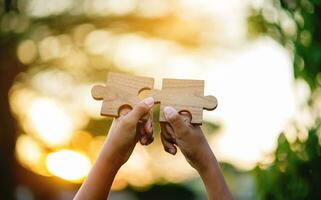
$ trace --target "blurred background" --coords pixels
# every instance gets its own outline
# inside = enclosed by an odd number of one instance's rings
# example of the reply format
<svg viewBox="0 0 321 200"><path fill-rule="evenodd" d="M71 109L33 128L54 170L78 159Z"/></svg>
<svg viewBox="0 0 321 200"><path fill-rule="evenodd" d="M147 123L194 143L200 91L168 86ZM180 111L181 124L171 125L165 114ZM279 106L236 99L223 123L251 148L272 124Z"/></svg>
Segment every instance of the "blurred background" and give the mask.
<svg viewBox="0 0 321 200"><path fill-rule="evenodd" d="M205 79L205 95L214 94L220 103L214 112L204 112L205 122L203 128L214 152L219 160L226 179L235 199L321 199L321 150L320 145L321 119L321 0L315 0L89 0L2 0L0 4L0 190L0 199L34 200L38 199L59 200L72 199L91 167L101 147L112 119L99 116L101 103L93 100L89 91L94 84L105 83L108 71L120 72L156 78L155 88L161 88L161 78ZM203 200L206 196L201 180L180 154L172 156L164 152L159 137L159 127L155 122L155 142L146 148L138 145L130 159L117 175L113 185L110 200L178 199ZM156 107L154 114L159 115Z"/></svg>

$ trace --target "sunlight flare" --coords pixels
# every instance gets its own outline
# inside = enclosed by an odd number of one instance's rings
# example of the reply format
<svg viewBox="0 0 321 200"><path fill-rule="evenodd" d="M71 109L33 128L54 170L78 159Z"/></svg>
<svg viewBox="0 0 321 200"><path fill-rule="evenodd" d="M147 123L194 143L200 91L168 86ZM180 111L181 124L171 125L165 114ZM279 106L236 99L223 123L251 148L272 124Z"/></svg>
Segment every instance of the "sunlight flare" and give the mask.
<svg viewBox="0 0 321 200"><path fill-rule="evenodd" d="M28 111L27 116L30 121L31 125L35 132L35 135L45 143L50 146L57 146L65 144L69 141L72 135L73 129L72 119L67 114L64 110L53 101L49 99L38 99L33 101Z"/></svg>
<svg viewBox="0 0 321 200"><path fill-rule="evenodd" d="M84 155L78 152L77 152L70 150L62 150L50 154L47 156L46 163L49 172L54 175L63 179L74 182L80 182L88 173L91 167L91 163L89 159Z"/></svg>

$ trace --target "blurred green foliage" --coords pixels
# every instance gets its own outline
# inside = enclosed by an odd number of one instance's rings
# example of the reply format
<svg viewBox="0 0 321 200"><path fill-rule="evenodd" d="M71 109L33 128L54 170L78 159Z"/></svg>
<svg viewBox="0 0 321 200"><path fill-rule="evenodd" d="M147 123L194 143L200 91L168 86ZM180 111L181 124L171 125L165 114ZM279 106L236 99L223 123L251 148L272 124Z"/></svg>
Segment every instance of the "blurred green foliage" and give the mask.
<svg viewBox="0 0 321 200"><path fill-rule="evenodd" d="M293 63L295 75L296 78L301 78L305 80L313 90L321 86L321 0L274 0L270 1L266 1L272 4L268 6L263 6L263 8L259 10L253 9L252 14L248 19L249 25L249 32L250 36L266 33L286 47L293 53Z"/></svg>
<svg viewBox="0 0 321 200"><path fill-rule="evenodd" d="M318 100L314 98L320 92L321 80L321 0L271 0L269 6L266 6L259 10L254 10L252 15L249 19L249 30L250 36L253 36L264 33L269 35L286 47L293 55L293 64L295 77L306 81L310 87L311 91L311 95L305 105L311 113L315 112L314 107ZM320 114L312 115L313 125L305 125L306 132L308 132L306 139L298 139L303 129L297 130L297 138L294 142L290 142L283 133L279 136L276 150L274 154L274 161L270 164L266 166L259 164L254 171L256 177L258 194L261 199L321 199L321 190L319 189L321 184L321 158L320 133Z"/></svg>
<svg viewBox="0 0 321 200"><path fill-rule="evenodd" d="M321 191L319 187L321 184L321 173L320 169L321 163L321 147L319 144L319 139L317 135L317 129L309 130L307 141L300 141L298 138L294 143L290 144L283 133L278 137L278 146L275 153L275 159L273 163L266 168L259 165L255 170L258 191L261 199L294 199L292 200L301 199L321 199Z"/></svg>

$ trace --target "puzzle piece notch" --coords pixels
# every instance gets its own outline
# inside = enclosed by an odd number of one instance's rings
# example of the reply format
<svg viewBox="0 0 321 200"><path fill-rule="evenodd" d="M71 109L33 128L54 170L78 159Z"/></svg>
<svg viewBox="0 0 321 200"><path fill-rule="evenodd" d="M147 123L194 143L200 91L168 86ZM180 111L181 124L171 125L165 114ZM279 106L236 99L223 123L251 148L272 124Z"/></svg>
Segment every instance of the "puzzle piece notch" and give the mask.
<svg viewBox="0 0 321 200"><path fill-rule="evenodd" d="M141 91L145 89L152 89L154 84L154 79L152 78L136 76L114 73L112 72L108 74L106 86L96 85L93 87L91 92L94 99L99 100L103 100L101 111L101 115L106 116L114 117L118 117L120 108L127 106L133 108L140 100L138 96Z"/></svg>
<svg viewBox="0 0 321 200"><path fill-rule="evenodd" d="M165 122L166 120L163 114L163 108L166 106L171 106L180 112L181 111L186 111L190 113L192 117L191 123L196 124L202 124L203 114L203 109L210 110L214 110L217 105L217 99L213 96L204 96L204 81L198 80L167 79L163 79L163 83L162 90L150 90L148 96L154 97L156 103L161 103L161 107L159 119L161 122ZM101 115L115 117L119 116L119 109L125 106L134 107L140 100L138 96L141 91L145 89L152 89L154 84L154 79L150 78L114 73L109 73L108 76L106 86L97 85L92 88L92 97L97 100L103 100L101 111Z"/></svg>
<svg viewBox="0 0 321 200"><path fill-rule="evenodd" d="M163 112L164 106L171 106L175 108L178 112L185 111L189 112L192 117L191 124L202 124L203 116L203 109L210 110L214 110L217 106L217 99L213 96L204 96L204 81L200 80L194 80L172 79L163 79L163 83L162 90L151 90L148 95L154 98L155 102L161 104L160 111L159 122L166 122Z"/></svg>

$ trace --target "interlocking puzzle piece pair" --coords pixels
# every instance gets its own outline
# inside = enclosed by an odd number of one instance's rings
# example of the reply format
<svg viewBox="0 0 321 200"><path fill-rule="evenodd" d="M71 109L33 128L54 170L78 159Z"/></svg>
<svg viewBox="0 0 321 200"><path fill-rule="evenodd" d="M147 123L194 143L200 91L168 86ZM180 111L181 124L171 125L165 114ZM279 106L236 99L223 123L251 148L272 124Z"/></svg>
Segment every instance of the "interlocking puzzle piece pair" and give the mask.
<svg viewBox="0 0 321 200"><path fill-rule="evenodd" d="M144 90L148 90L147 95L149 97L153 97L156 103L160 103L160 111L159 122L167 122L163 114L163 108L166 106L171 106L179 112L186 111L190 113L192 118L191 123L194 124L202 124L203 114L203 109L210 110L214 110L217 106L217 99L213 96L204 96L204 81L202 80L165 79L163 79L161 90L153 89L154 83L154 79L152 78L129 75L112 72L108 74L106 86L97 85L92 88L92 95L95 100L103 100L101 111L101 115L105 116L118 117L120 108L127 106L133 107L140 101L139 94Z"/></svg>

